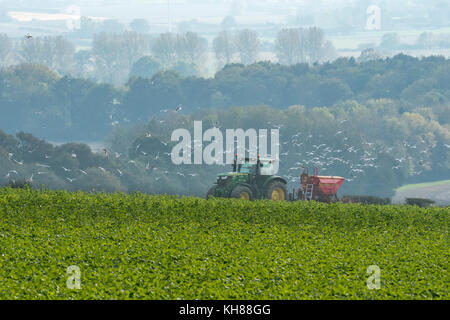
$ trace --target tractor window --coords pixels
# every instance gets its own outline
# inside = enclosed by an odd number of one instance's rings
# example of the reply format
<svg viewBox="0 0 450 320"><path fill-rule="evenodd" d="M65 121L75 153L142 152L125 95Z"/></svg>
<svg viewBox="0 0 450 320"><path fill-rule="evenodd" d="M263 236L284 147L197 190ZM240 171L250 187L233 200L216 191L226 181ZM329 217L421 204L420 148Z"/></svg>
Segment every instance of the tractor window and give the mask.
<svg viewBox="0 0 450 320"><path fill-rule="evenodd" d="M246 163L245 164L241 164L243 165L241 166L239 172L242 173L252 173L252 170L254 170L254 166L256 166L254 164Z"/></svg>

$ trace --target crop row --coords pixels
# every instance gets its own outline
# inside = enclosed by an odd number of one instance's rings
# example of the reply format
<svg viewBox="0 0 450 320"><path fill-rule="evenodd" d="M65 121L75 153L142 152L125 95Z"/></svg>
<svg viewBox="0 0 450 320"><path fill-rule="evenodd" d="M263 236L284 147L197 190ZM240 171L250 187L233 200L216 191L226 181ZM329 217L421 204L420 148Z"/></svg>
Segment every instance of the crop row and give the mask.
<svg viewBox="0 0 450 320"><path fill-rule="evenodd" d="M0 189L0 299L341 299L448 299L448 244L449 208L421 208L410 206L367 206L356 204L323 204L314 202L280 203L265 201L248 202L228 199L203 200L196 198L183 198L134 194L92 194L27 190ZM380 268L380 288L376 289L367 287L368 267L374 265ZM78 274L66 273L70 266L78 267L81 290L69 285L78 282Z"/></svg>

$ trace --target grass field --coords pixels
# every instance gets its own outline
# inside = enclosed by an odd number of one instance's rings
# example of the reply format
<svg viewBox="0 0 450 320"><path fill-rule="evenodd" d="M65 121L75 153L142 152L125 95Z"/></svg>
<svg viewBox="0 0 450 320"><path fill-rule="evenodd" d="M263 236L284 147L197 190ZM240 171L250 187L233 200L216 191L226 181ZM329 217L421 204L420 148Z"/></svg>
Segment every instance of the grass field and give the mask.
<svg viewBox="0 0 450 320"><path fill-rule="evenodd" d="M201 199L119 194L111 195L4 189L0 191L0 299L449 299L448 276L448 248L449 210L442 208L423 209L405 206L366 206L354 204L322 204L313 202L279 203L267 201L245 202L237 200L205 200ZM71 266L78 266L81 272L81 290L67 289L67 269ZM381 269L379 290L369 290L366 283L368 277L367 268L375 264Z"/></svg>
<svg viewBox="0 0 450 320"><path fill-rule="evenodd" d="M442 181L439 181L427 183L414 184L406 185L397 189L394 197L393 198L393 203L404 203L406 198L421 198L430 199L435 201L436 205L445 206L450 206L450 180L446 180Z"/></svg>
<svg viewBox="0 0 450 320"><path fill-rule="evenodd" d="M403 186L395 190L397 191L401 191L414 190L423 188L430 187L445 185L450 185L450 180L442 180L444 181L439 181L427 183L413 184Z"/></svg>

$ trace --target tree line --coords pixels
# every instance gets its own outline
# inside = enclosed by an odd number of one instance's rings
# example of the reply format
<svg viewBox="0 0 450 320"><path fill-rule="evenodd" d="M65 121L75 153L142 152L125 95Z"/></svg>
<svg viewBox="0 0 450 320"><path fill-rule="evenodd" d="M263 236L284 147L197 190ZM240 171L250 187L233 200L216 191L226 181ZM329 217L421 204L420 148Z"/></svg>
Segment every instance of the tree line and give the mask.
<svg viewBox="0 0 450 320"><path fill-rule="evenodd" d="M185 77L174 71L158 71L151 77L132 76L125 86L116 87L106 83L99 83L86 79L63 76L42 65L24 64L0 70L0 105L3 112L0 121L0 127L9 133L24 130L50 140L72 139L93 140L103 139L115 126L147 121L151 117L162 117L166 109L172 111L181 104L184 113L192 113L211 108L229 108L235 106L266 105L279 110L294 105L303 105L307 108L320 107L331 107L339 103L352 100L363 103L371 99L388 99L395 102L398 110L402 113L418 107L432 107L439 123L448 123L450 116L448 105L450 97L450 60L441 57L415 58L403 55L383 60L370 60L361 64L352 58L342 58L330 63L312 65L300 64L288 66L266 62L259 62L251 65L235 64L227 65L212 78ZM152 59L141 59L142 66L135 71L143 72L154 67Z"/></svg>
<svg viewBox="0 0 450 320"><path fill-rule="evenodd" d="M362 44L362 47L367 47L369 46L373 48L376 47L382 50L403 49L408 49L412 50L417 49L426 49L430 50L437 49L446 49L450 48L450 34L446 33L436 34L432 32L422 32L416 39L415 43L408 43L402 42L402 38L396 33L385 33L382 37L379 45L377 46L374 44Z"/></svg>
<svg viewBox="0 0 450 320"><path fill-rule="evenodd" d="M15 42L5 34L0 34L0 66L7 66L20 63L29 63L46 65L60 74L91 79L100 82L106 82L118 85L125 83L131 75L151 77L156 72L162 70L174 70L185 76L200 75L208 73L208 53L213 52L216 63L213 69L220 68L232 62L248 65L261 60L261 42L257 33L249 29L245 29L233 32L223 31L209 44L208 40L194 32L174 33L165 33L154 35L132 31L125 31L114 33L101 32L92 34L92 48L77 51L74 44L61 36L50 36L25 38ZM318 28L300 29L282 29L277 37L276 51L281 63L286 64L322 62L336 57L332 44L326 40L323 31ZM294 51L302 54L295 55Z"/></svg>

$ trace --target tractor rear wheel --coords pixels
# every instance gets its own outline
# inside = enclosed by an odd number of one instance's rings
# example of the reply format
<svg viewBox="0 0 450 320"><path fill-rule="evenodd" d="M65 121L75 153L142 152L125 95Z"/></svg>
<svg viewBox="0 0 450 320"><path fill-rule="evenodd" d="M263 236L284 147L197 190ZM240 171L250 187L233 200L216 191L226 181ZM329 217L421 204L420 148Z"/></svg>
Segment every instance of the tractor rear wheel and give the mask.
<svg viewBox="0 0 450 320"><path fill-rule="evenodd" d="M207 199L208 199L212 196L214 196L217 186L214 186L210 188L207 193L206 198Z"/></svg>
<svg viewBox="0 0 450 320"><path fill-rule="evenodd" d="M287 200L288 196L288 192L287 189L286 184L280 181L272 181L268 186L266 192L266 198L275 201L283 201Z"/></svg>
<svg viewBox="0 0 450 320"><path fill-rule="evenodd" d="M250 188L247 187L242 185L238 185L240 186L235 187L232 192L231 194L231 198L235 198L243 200L252 201L253 199L253 194Z"/></svg>

